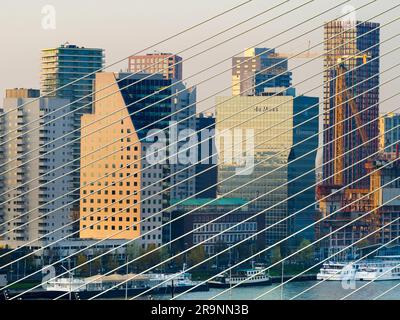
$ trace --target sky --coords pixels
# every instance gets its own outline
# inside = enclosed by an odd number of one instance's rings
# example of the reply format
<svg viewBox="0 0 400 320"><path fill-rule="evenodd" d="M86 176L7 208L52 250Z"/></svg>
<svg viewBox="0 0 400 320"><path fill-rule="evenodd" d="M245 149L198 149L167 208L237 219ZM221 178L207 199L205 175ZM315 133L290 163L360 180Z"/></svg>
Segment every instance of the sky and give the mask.
<svg viewBox="0 0 400 320"><path fill-rule="evenodd" d="M191 26L246 1L244 0L167 0L144 1L140 0L43 0L2 0L0 14L1 57L0 62L0 99L6 88L23 87L38 88L40 79L40 49L54 47L66 42L80 46L105 48L106 66L120 60ZM320 26L325 22L342 15L344 5L287 32L284 31L344 1L332 0L293 0L284 2L284 0L254 0L236 10L147 51L151 52L156 51L178 53L184 58L184 79L190 85L205 82L198 86L198 103L197 107L199 111L214 111L214 95L229 95L231 80L231 57L242 53L245 48L256 46L274 48L279 52L293 54L314 46L310 51L322 53L323 30ZM290 61L289 68L293 69L293 81L298 93L321 97L323 59L296 59ZM379 0L356 12L356 19L361 20L369 20L376 15L398 4L399 0ZM381 76L381 84L398 75L399 67L392 67L398 63L399 51L381 57L381 72L390 69ZM259 17L221 34L208 41L189 50L186 49L247 19L280 3L284 4ZM45 16L42 12L42 8L49 5L55 9L55 29L43 29L42 23ZM393 37L400 28L399 20L381 28L381 41ZM400 79L381 86L381 101L392 95L400 85ZM399 17L400 7L371 20L385 24ZM381 44L381 55L400 46L400 36ZM385 112L396 108L400 99L397 97L380 105L381 111ZM127 60L104 70L117 72L127 68ZM358 0L346 2L356 8L371 2L371 0ZM193 75L214 65L211 69L196 76ZM277 15L284 15L272 21ZM303 4L302 8L293 10ZM253 27L253 31L245 32ZM311 80L304 81L312 76Z"/></svg>

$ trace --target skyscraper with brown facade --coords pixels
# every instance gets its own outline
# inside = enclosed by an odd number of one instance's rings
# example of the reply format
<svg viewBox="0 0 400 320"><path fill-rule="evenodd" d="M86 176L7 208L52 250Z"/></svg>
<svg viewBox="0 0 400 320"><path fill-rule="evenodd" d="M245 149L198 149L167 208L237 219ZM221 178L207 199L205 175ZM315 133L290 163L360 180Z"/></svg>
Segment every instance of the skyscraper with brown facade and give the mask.
<svg viewBox="0 0 400 320"><path fill-rule="evenodd" d="M163 75L165 79L171 79L182 80L182 59L180 56L169 53L151 53L144 55L137 55L129 57L128 71L134 73L159 73Z"/></svg>

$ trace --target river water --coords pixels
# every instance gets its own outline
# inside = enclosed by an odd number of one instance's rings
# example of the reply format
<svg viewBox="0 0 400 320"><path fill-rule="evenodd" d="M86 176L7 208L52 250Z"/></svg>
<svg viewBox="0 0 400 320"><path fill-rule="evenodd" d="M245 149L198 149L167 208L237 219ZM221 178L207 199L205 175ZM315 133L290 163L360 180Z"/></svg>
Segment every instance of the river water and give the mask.
<svg viewBox="0 0 400 320"><path fill-rule="evenodd" d="M252 300L264 293L271 291L260 299L270 300L291 299L301 292L315 285L316 286L295 299L310 300L338 300L359 288L368 283L368 285L346 299L351 300L351 299L362 300L370 300L387 290L399 284L399 286L383 296L381 299L394 300L400 300L400 280L394 281L381 281L370 283L366 281L353 283L353 288L349 288L349 284L343 284L339 281L327 281L323 282L317 281L290 282L285 285L283 290L276 284L265 286L234 288L215 299L236 300ZM200 292L188 293L176 298L178 300L207 300L225 290L222 289L210 289L210 292ZM166 300L171 299L171 295L157 295L154 299Z"/></svg>

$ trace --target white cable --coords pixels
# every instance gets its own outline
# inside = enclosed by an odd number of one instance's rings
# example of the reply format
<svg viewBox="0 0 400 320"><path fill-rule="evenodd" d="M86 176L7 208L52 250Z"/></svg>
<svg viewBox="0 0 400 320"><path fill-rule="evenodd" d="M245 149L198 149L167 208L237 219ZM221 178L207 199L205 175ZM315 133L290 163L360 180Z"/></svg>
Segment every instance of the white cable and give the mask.
<svg viewBox="0 0 400 320"><path fill-rule="evenodd" d="M372 279L365 284L360 287L356 289L350 293L341 298L340 300L344 300L346 299L355 293L359 291L367 286L371 284L376 280L380 279L381 278L385 275L390 272L394 269L400 267L400 263L399 263L385 271L377 277ZM378 297L376 297L376 299L389 292L399 285L398 283L397 285L396 285L388 290L387 290L382 294L378 295ZM390 203L390 202L399 198L399 195L397 195L388 202L385 203ZM399 178L396 179L399 179L400 177Z"/></svg>
<svg viewBox="0 0 400 320"><path fill-rule="evenodd" d="M87 127L112 115L122 110L125 110L125 108L136 104L145 99L158 93L167 88L172 87L178 83L175 83L171 85L136 101L118 110L111 113L84 126L80 129ZM123 118L116 121L101 128L95 130L84 136L79 137L53 149L40 156L46 155L59 149L65 147L65 145L71 144L79 140L103 129L125 118ZM37 148L33 149L26 153L10 160L6 163L1 166L3 166L18 159L19 158L25 156L30 153L38 150L59 140L72 133L77 130L73 130L75 131L70 132L55 139L48 143ZM131 116L146 109L170 98L176 96L177 92L171 95L145 107L128 115ZM268 40L264 40L262 43L276 37L276 36L286 32L317 17L317 16L313 17L282 32L281 32L274 36L269 38ZM186 80L207 70L214 67L227 60L228 60L235 56L223 60L187 78ZM14 170L36 159L37 157L16 166L6 170L3 174ZM40 176L47 175L78 160L79 159L75 159L71 161ZM83 157L88 156L119 141L119 139L100 147L101 148L91 152ZM222 74L231 69L231 67L207 79L202 81L197 84L198 85ZM141 131L151 126L155 123L167 119L165 117L147 125L139 130L137 131ZM284 59L283 61L255 73L258 74L262 72L280 64L284 61L289 59ZM189 105L184 108L174 112L170 116L178 113L194 105L195 103ZM295 37L290 40L283 43L278 46L279 47L292 41L299 38ZM236 66L243 64L248 61L254 58L253 56L240 63L235 65ZM185 121L193 117L198 113L195 114L177 122L178 123ZM262 52L255 56L257 57L268 52L273 49L269 49ZM214 96L214 94L200 101L197 101L196 104L202 102ZM323 12L318 15L321 15L333 9L339 5L337 5ZM318 27L300 35L303 36L319 28ZM25 185L41 177L37 177L23 184ZM228 87L216 93L217 94L223 92L229 88L231 87ZM251 77L242 80L238 83L241 83L247 80L251 79ZM71 173L80 170L77 168L69 172ZM358 9L368 5L372 3L373 1L358 8ZM127 135L121 138L125 138L130 136L134 133ZM183 89L177 93L183 92L188 89ZM126 86L127 87L134 85L136 82ZM140 141L134 143L134 145L143 140L143 139L138 140ZM268 81L274 80L275 76L273 79L269 79ZM205 111L209 110L213 107L206 109ZM91 164L92 163L85 165L85 167ZM52 180L60 179L60 177L57 178ZM310 49L302 51L306 52ZM244 53L242 51L237 54ZM15 189L15 188L8 191L9 192ZM1 196L8 192L4 192ZM15 197L17 198L21 196L21 195ZM377 16L385 13L385 12L382 13ZM391 11L394 7L390 9ZM344 1L346 2L350 0ZM316 45L312 47L316 47ZM57 119L53 119L53 121ZM343 3L339 4L342 5ZM105 96L108 97L109 95Z"/></svg>
<svg viewBox="0 0 400 320"><path fill-rule="evenodd" d="M291 257L314 245L325 238L328 237L344 228L352 223L361 219L377 209L378 208L374 208L374 209L358 217L345 225L340 227L334 231L326 235L291 254L286 257L259 271L245 280L241 281L234 285L228 290L232 289L238 286L248 280L268 270L274 266L281 263ZM400 176L387 183L381 186L375 190L357 199L349 204L347 204L341 208L342 209L346 207L350 206L355 203L370 195L384 187L400 179ZM279 241L273 245L268 248L262 249L258 254L267 250L295 235L304 230L301 230L296 232L292 235L284 239ZM311 224L303 229L306 229L316 224L338 212L340 212L340 209L338 210L336 210L327 216ZM391 161L375 171L379 171L386 166L398 160L398 159ZM227 289L210 298L213 299L221 295L227 291ZM252 258L252 257L247 258L240 262L240 264ZM347 187L353 183L352 181ZM393 200L391 200L388 202L383 203L385 204ZM331 193L328 197L332 195ZM229 268L236 267L234 266Z"/></svg>
<svg viewBox="0 0 400 320"><path fill-rule="evenodd" d="M104 99L120 91L121 90L125 89L153 76L153 74L148 74L143 78L128 85L119 89L119 90L112 93L108 94L101 98L93 101L87 104L63 114L63 115L54 118L49 121L45 122L47 125L56 121L62 119L66 116L74 113L86 107L91 105L96 102ZM260 24L241 33L202 51L182 61L176 63L164 69L165 70L171 67L182 63L187 61L227 42L233 40L238 37L244 34L270 22L270 20L268 20ZM221 34L231 30L229 27L228 29L204 40L176 54L180 54ZM28 130L20 135L3 142L0 145L4 145L17 138L23 136L32 131L40 129L42 125ZM113 83L99 90L92 93L87 96L91 96L110 87L115 84L126 79L130 78L132 74L127 75L129 76L124 77ZM38 118L27 123L15 129L8 132L8 134L12 133L25 127L42 119L43 118ZM73 133L80 132L81 129L91 125L96 122L102 120L97 118L97 120L82 127L76 129L63 136L70 135ZM57 109L46 114L44 117L48 117L54 113L59 112L60 110L77 102L75 101ZM285 1L255 16L256 17L284 4L291 0L285 0ZM310 1L294 9L292 9L277 17L290 13L294 10L316 0L308 0ZM140 71L142 72L150 68L159 64L159 62L157 62ZM179 83L183 83L184 80L181 80L163 89L170 88ZM63 137L59 137L50 143L42 145L39 149L44 147L62 138ZM134 104L138 103L146 98L146 97L134 102ZM151 106L148 106L135 112L139 112L150 107ZM162 90L161 90L148 96L156 94ZM132 75L139 74L139 72L136 72ZM27 153L33 152L35 150L31 150ZM174 94L176 94L184 91L187 89L181 91ZM73 141L81 139L79 137ZM168 57L163 59L168 60ZM1 139L5 136L1 136L0 139ZM236 24L233 28L237 26ZM79 99L83 99L83 97ZM68 143L72 143L72 141ZM241 23L237 24L240 25ZM194 75L190 76L193 77ZM113 112L116 113L117 111Z"/></svg>
<svg viewBox="0 0 400 320"><path fill-rule="evenodd" d="M399 284L397 284L393 286L387 290L386 290L381 294L380 294L377 296L373 298L373 300L377 300L381 298L381 297L385 295L391 291L397 288L398 288ZM400 239L400 236L399 237Z"/></svg>
<svg viewBox="0 0 400 320"><path fill-rule="evenodd" d="M176 206L178 204L174 204L174 205L169 207L169 208L164 209L160 212L154 215L150 216L145 219L149 219L154 216L157 215L162 212ZM0 258L6 255L10 254L15 251L19 249L17 248L13 250L6 253L1 256L0 257ZM308 109L313 107L313 106L317 106L321 103L318 103L314 105L298 113L299 114L306 111ZM367 93L367 92L372 90L375 88L371 88L361 94L357 95L360 96ZM264 162L277 155L278 154L276 154L266 159L265 159L261 162ZM309 118L308 120L303 122L303 123L297 125L296 127L302 125L307 122L311 120ZM118 234L122 232L124 230L122 230L111 236L109 237L111 237ZM197 175L202 173L210 169L211 168L209 168L199 173L195 175ZM358 84L360 84L368 80L369 79L365 79ZM102 221L99 221L95 223L87 227L87 228L100 222ZM51 232L55 232L64 227L62 227L55 230ZM180 184L186 180L182 181L181 181L174 185ZM347 90L351 89L353 87L357 85L355 85L351 87L346 89ZM306 140L302 141L303 142L313 137L314 135L312 137L308 137ZM98 243L103 241L107 239L103 239L98 242L96 243ZM149 197L143 200L144 201L152 197L152 196ZM218 184L223 182L224 181L219 181ZM196 194L191 196L189 197L194 197ZM355 71L353 70L349 71L347 72L350 72ZM386 70L381 73L383 73L389 70ZM385 53L383 56L389 53ZM314 117L312 118L318 117L318 115ZM272 138L267 141L274 139ZM50 244L45 247L52 245ZM24 258L25 257L21 257L20 259ZM224 180L229 180L229 178ZM265 130L262 130L262 132L265 131ZM58 242L60 239L57 241L54 242ZM315 134L315 135L319 135L317 134L319 133ZM114 214L110 216L110 217L114 215ZM375 77L375 74L374 76L371 77ZM392 81L391 79L389 82ZM383 85L386 84L385 82ZM339 94L338 92L336 95ZM361 111L364 112L365 110ZM257 133L260 134L261 132ZM210 157L214 156L212 155L213 156L208 156ZM184 168L182 171L185 170ZM11 232L12 230L8 231ZM268 129L270 128L265 129L267 130ZM280 153L279 151L278 155ZM118 182L117 180L116 184ZM107 207L111 205L106 206ZM143 220L141 221L142 223L143 221ZM140 222L136 223L139 224L139 223ZM395 49L396 50L399 48ZM397 66L392 66L395 67ZM356 69L355 67L354 69ZM344 89L343 91L345 91ZM326 128L325 130L327 130ZM297 144L300 144L301 142L300 143ZM190 179L189 177L188 179ZM171 188L170 186L169 188ZM201 192L203 192L202 190ZM210 202L212 202L211 200ZM116 212L115 214L117 214ZM16 227L15 229L17 229ZM116 247L115 249L117 249Z"/></svg>
<svg viewBox="0 0 400 320"><path fill-rule="evenodd" d="M24 214L27 214L41 207L39 205L39 207L32 209L26 213ZM59 210L60 208L56 209L51 212L45 214L48 215L53 212ZM78 199L66 205L64 205L64 207L73 203L77 201L78 201ZM19 217L21 216L11 219L12 220L16 220L14 219L21 218ZM116 172L120 170L122 168L120 168L113 172ZM391 39L392 38L390 38L386 40L382 42L382 43ZM36 219L36 220L42 217L44 216L42 216L34 219ZM308 109L301 111L304 112L310 108L306 108ZM135 163L139 160L137 160L131 163ZM72 191L69 193L75 192L75 191L76 190ZM268 97L268 98L264 100L267 100L271 97ZM55 199L51 201L55 201L57 199ZM311 77L306 80L313 78ZM98 179L93 182L100 180ZM0 224L0 226L5 224L3 223L4 224ZM91 195L92 194L88 195L87 196L87 197ZM316 88L313 88L311 91ZM9 222L10 222L10 220L6 221ZM318 88L319 86L315 87ZM248 121L251 120L250 118ZM364 50L365 51L369 49ZM375 59L374 57L373 61ZM198 144L202 142L197 143ZM97 189L96 193L98 191ZM370 46L373 47L375 46ZM260 101L259 103L261 103ZM250 107L252 107L251 105ZM182 152L181 150L180 152ZM20 225L19 227L21 227ZM18 229L17 227L16 229Z"/></svg>
<svg viewBox="0 0 400 320"><path fill-rule="evenodd" d="M256 298L257 299L288 283L289 282L303 274L311 270L320 264L330 260L333 257L340 253L345 251L360 242L367 239L370 236L382 230L388 226L400 220L400 216L385 225L375 230L369 234L363 237L358 240L334 253L328 257L317 263L307 269L302 271L298 274L297 274L278 286L264 293ZM317 284L311 286L292 297L290 300L293 300L297 298L301 295L305 293L326 281L330 279L336 274L340 273L342 271L338 269L338 271L317 283ZM386 246L400 238L400 236L398 236L388 242L383 244L377 248L353 262L351 263L353 264L357 263L369 256L378 251L382 248Z"/></svg>
<svg viewBox="0 0 400 320"><path fill-rule="evenodd" d="M226 229L219 234L215 235L214 235L206 240L203 241L188 249L183 251L176 255L165 260L161 263L152 267L151 268L140 273L141 274L150 270L158 266L163 264L167 261L174 259L178 256L188 251L193 249L195 247L209 241L213 238L217 236L218 236L224 232L228 231L233 228L248 220L253 218L258 215L280 204L278 203L269 208L258 213L249 218L247 218L239 223ZM281 222L290 218L294 215L300 212L299 210L298 212L291 215L270 226L263 230L258 232L247 239L245 240L247 240L254 237L256 235L261 232L263 232L267 229L271 228L272 227L276 224L283 223ZM123 265L117 268L116 269L118 269L146 255L150 254L156 250L158 249L155 249ZM190 269L194 268L203 263L213 258L213 257L210 257L195 266L190 267L190 268L185 270L185 271L189 271ZM201 226L202 227L219 219L225 216L226 214L223 215ZM297 179L298 179L302 176L307 174L310 172L307 172L289 182L288 183L292 182ZM302 193L304 190L284 200L286 201L290 198ZM175 241L182 237L186 236L186 234L182 236L180 236L173 241ZM218 253L214 257L220 254L227 250L227 249L223 251ZM138 275L134 275L136 276L125 281L130 281ZM246 241L244 240L234 245L235 246L244 241ZM365 144L367 143L364 143L358 146L357 147L357 148ZM255 200L257 199L250 200L247 204ZM163 283L159 283L156 287L162 284ZM313 186L306 188L307 189L311 188ZM235 209L235 210L240 209L240 207ZM115 271L115 268L114 270L110 271L111 272ZM362 162L364 160L362 160L358 162ZM268 192L271 192L275 190L272 190ZM168 245L170 243L168 243L164 245ZM176 274L174 277L178 275L180 274ZM168 280L164 281L168 283ZM265 196L264 194L260 197ZM347 153L351 151L347 151L346 153ZM101 278L103 275L99 277ZM329 161L333 161L333 158L332 160ZM301 211L304 210L303 208ZM354 131L358 129L353 130ZM376 138L371 139L372 140ZM347 133L348 134L351 132ZM311 205L307 206L308 207Z"/></svg>
<svg viewBox="0 0 400 320"><path fill-rule="evenodd" d="M62 89L67 87L77 82L104 70L111 67L116 65L128 59L133 55L137 55L168 41L183 34L211 21L226 14L235 10L253 1L254 0L248 0L241 3L212 17L185 29L177 33L147 47L130 55L111 64L107 66L101 68L80 78L74 80L62 86L61 86L54 90L45 94L41 95L33 100L23 104L14 109L4 113L1 115L5 115L11 112L15 111L24 106L35 101L37 101L41 98L51 95Z"/></svg>

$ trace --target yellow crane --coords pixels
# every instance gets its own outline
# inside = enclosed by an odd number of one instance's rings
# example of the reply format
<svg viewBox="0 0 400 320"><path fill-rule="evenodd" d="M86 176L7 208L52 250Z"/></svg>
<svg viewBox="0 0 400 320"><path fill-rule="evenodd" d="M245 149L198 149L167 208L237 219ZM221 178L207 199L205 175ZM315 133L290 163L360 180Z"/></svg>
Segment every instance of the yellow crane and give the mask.
<svg viewBox="0 0 400 320"><path fill-rule="evenodd" d="M362 59L363 64L367 64L367 59L371 57L369 53L364 54L348 55L340 55L335 66L336 74L334 108L335 121L334 132L334 184L339 186L343 185L344 167L344 160L343 156L344 152L344 123L346 115L346 105L349 105L351 111L355 118L355 122L363 143L365 143L368 138L364 129L362 126L363 124L360 114L357 114L358 111L354 98L351 97L349 90L347 90L345 73L349 70L346 67L344 62L353 59ZM326 54L318 52L310 52L310 48L307 52L301 53L287 53L281 52L270 54L270 57L279 58L286 58L290 59L294 58L305 59L320 57L322 57ZM342 94L336 94L340 92Z"/></svg>

